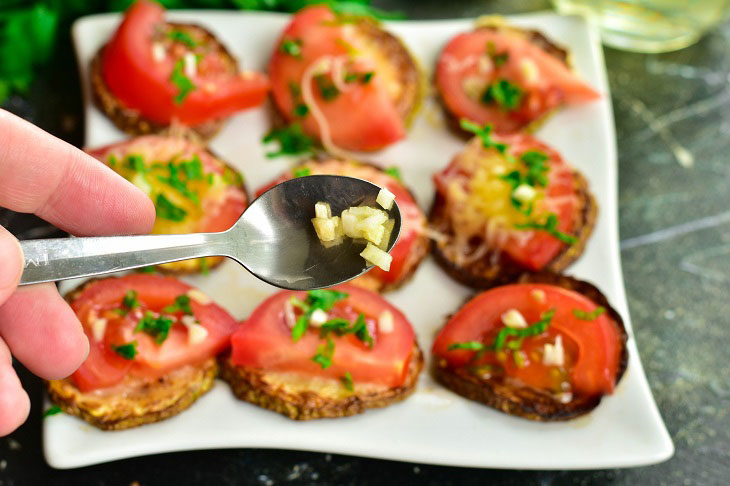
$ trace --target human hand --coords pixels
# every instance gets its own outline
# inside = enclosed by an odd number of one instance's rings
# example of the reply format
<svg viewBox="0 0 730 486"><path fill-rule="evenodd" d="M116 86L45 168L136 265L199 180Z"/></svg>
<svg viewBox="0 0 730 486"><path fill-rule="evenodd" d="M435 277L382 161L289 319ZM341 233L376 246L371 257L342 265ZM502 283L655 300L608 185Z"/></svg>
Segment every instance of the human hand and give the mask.
<svg viewBox="0 0 730 486"><path fill-rule="evenodd" d="M33 213L63 230L78 236L147 233L154 225L155 211L152 201L141 191L99 161L10 113L0 110L0 206L19 212ZM16 288L23 270L23 257L19 242L0 225L0 436L7 435L26 420L31 404L12 366L12 355L38 376L45 379L58 379L68 376L78 368L88 355L89 345L79 321L51 283Z"/></svg>

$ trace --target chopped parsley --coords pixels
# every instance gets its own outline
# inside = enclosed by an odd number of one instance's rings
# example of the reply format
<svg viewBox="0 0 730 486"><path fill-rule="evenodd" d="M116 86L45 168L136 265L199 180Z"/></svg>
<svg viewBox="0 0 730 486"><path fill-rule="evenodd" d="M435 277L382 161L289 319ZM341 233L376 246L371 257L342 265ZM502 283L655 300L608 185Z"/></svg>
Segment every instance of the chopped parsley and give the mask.
<svg viewBox="0 0 730 486"><path fill-rule="evenodd" d="M505 79L500 79L495 82L488 85L482 96L481 101L486 104L494 103L503 109L509 111L517 109L521 105L524 94L523 90L518 86Z"/></svg>
<svg viewBox="0 0 730 486"><path fill-rule="evenodd" d="M315 76L315 81L319 89L322 99L326 101L330 101L336 98L340 93L336 86L333 83L326 75L322 74Z"/></svg>
<svg viewBox="0 0 730 486"><path fill-rule="evenodd" d="M129 310L133 310L140 305L137 291L130 289L125 295L122 301L122 305Z"/></svg>
<svg viewBox="0 0 730 486"><path fill-rule="evenodd" d="M118 161L117 157L113 154L111 154L108 158L108 164L110 167L114 167L117 165Z"/></svg>
<svg viewBox="0 0 730 486"><path fill-rule="evenodd" d="M448 346L447 350L454 350L489 351L500 351L506 347L511 350L516 351L521 349L522 342L525 337L536 336L546 331L550 324L556 310L552 309L541 314L540 320L525 328L520 329L507 327L501 328L491 345L486 345L478 341L456 342ZM518 338L513 340L507 341L508 336L512 336Z"/></svg>
<svg viewBox="0 0 730 486"><path fill-rule="evenodd" d="M470 350L479 351L485 348L484 344L480 342L476 341L470 341L466 342L459 342L453 343L446 348L450 351L453 350Z"/></svg>
<svg viewBox="0 0 730 486"><path fill-rule="evenodd" d="M164 312L169 313L173 313L181 311L185 314L189 315L193 314L192 310L190 306L190 298L187 294L183 294L176 297L173 305L168 306L163 309Z"/></svg>
<svg viewBox="0 0 730 486"><path fill-rule="evenodd" d="M206 258L203 258L199 259L200 264L200 268L201 274L206 275L210 274L209 273L209 268L208 259Z"/></svg>
<svg viewBox="0 0 730 486"><path fill-rule="evenodd" d="M362 84L366 84L369 83L374 75L374 71L371 71L363 73L349 73L345 75L344 80L346 83L350 83L358 81Z"/></svg>
<svg viewBox="0 0 730 486"><path fill-rule="evenodd" d="M495 44L491 41L487 41L487 53L494 63L495 67L500 67L508 61L509 57L509 53L506 51L497 54Z"/></svg>
<svg viewBox="0 0 730 486"><path fill-rule="evenodd" d="M282 52L298 59L302 59L301 45L302 47L302 40L300 39L290 40L292 39L285 39L282 43L280 48L281 52Z"/></svg>
<svg viewBox="0 0 730 486"><path fill-rule="evenodd" d="M262 140L263 143L277 142L279 145L279 151L269 152L265 155L269 158L305 154L312 153L314 140L302 132L302 127L298 122L281 128L273 128Z"/></svg>
<svg viewBox="0 0 730 486"><path fill-rule="evenodd" d="M55 405L47 409L43 414L43 418L44 418L58 414L63 412L63 411L60 406L56 405Z"/></svg>
<svg viewBox="0 0 730 486"><path fill-rule="evenodd" d="M194 48L198 45L196 41L186 32L182 30L175 29L168 32L167 37L173 41L183 44L190 48Z"/></svg>
<svg viewBox="0 0 730 486"><path fill-rule="evenodd" d="M127 360L133 360L138 353L137 350L137 341L135 340L131 342L121 345L112 345L112 350L123 358Z"/></svg>
<svg viewBox="0 0 730 486"><path fill-rule="evenodd" d="M312 357L312 361L320 365L322 369L326 369L332 365L332 359L334 354L335 346L333 339L330 337L327 338L327 343L322 345L318 346L316 354Z"/></svg>
<svg viewBox="0 0 730 486"><path fill-rule="evenodd" d="M466 119L460 119L460 127L464 130L475 134L481 139L483 147L486 149L493 148L505 155L508 148L506 144L495 141L492 137L493 128L491 124L487 124L482 127L477 124Z"/></svg>
<svg viewBox="0 0 730 486"><path fill-rule="evenodd" d="M158 218L169 220L175 222L179 222L184 221L187 214L186 210L175 205L166 197L162 194L158 194L155 205Z"/></svg>
<svg viewBox="0 0 730 486"><path fill-rule="evenodd" d="M606 311L605 307L599 306L594 310L590 312L588 312L581 309L573 309L572 312L575 317L582 320L594 320Z"/></svg>
<svg viewBox="0 0 730 486"><path fill-rule="evenodd" d="M530 150L525 152L520 156L520 160L527 166L527 172L523 174L518 170L514 170L499 177L509 183L512 187L513 194L516 189L521 185L538 186L546 186L548 182L547 175L549 168L546 163L549 158L545 153L535 150ZM523 202L512 196L511 201L513 206L520 211L529 216L532 213L533 205L531 201L525 208Z"/></svg>
<svg viewBox="0 0 730 486"><path fill-rule="evenodd" d="M360 313L355 322L350 325L350 322L343 318L335 318L328 321L323 324L320 329L320 337L326 337L332 332L339 336L342 336L348 334L353 334L361 341L365 343L372 348L374 344L373 339L369 332L365 319L364 314Z"/></svg>
<svg viewBox="0 0 730 486"><path fill-rule="evenodd" d="M139 269L138 272L148 274L152 274L156 272L156 270L155 266L147 266Z"/></svg>
<svg viewBox="0 0 730 486"><path fill-rule="evenodd" d="M124 163L125 167L139 173L144 173L147 169L145 165L144 160L141 156L137 155L129 155L125 157Z"/></svg>
<svg viewBox="0 0 730 486"><path fill-rule="evenodd" d="M293 170L293 174L294 178L296 178L308 176L311 174L311 169L307 167L299 167L301 168L296 168Z"/></svg>
<svg viewBox="0 0 730 486"><path fill-rule="evenodd" d="M575 236L562 232L557 229L559 221L557 215L553 212L549 213L544 223L540 223L536 221L528 221L527 223L515 224L515 228L520 229L532 229L544 231L561 241L568 244L573 244L578 241Z"/></svg>
<svg viewBox="0 0 730 486"><path fill-rule="evenodd" d="M384 173L398 181L402 181L401 173L400 172L399 168L394 166L392 166L385 169L384 168Z"/></svg>
<svg viewBox="0 0 730 486"><path fill-rule="evenodd" d="M297 342L304 334L308 327L311 316L315 310L320 309L325 312L330 310L337 301L347 298L348 294L338 291L322 289L308 291L306 300L302 301L293 296L290 300L291 304L302 310L302 315L300 315L292 329L292 339Z"/></svg>
<svg viewBox="0 0 730 486"><path fill-rule="evenodd" d="M144 317L139 322L135 328L134 332L144 332L155 338L155 342L159 345L163 343L167 338L174 322L171 318L163 316L155 317L153 313L149 311L147 311Z"/></svg>
<svg viewBox="0 0 730 486"><path fill-rule="evenodd" d="M309 108L306 104L302 103L297 103L299 104L296 104L293 111L294 115L298 117L302 117L306 116L309 112Z"/></svg>
<svg viewBox="0 0 730 486"><path fill-rule="evenodd" d="M185 99L190 93L196 89L195 85L189 77L184 73L184 63L183 59L178 59L174 65L170 80L178 89L178 93L173 99L175 103L179 105L183 103Z"/></svg>
<svg viewBox="0 0 730 486"><path fill-rule="evenodd" d="M340 379L346 389L351 392L354 391L354 385L351 374L349 371L344 374Z"/></svg>
<svg viewBox="0 0 730 486"><path fill-rule="evenodd" d="M176 164L172 161L168 162L167 167L169 174L167 177L157 176L158 180L170 186L195 203L200 204L198 193L188 188L188 182L197 180L206 181L212 185L212 180L205 175L202 163L197 154L194 154L190 160L186 160ZM161 163L160 166L164 167Z"/></svg>

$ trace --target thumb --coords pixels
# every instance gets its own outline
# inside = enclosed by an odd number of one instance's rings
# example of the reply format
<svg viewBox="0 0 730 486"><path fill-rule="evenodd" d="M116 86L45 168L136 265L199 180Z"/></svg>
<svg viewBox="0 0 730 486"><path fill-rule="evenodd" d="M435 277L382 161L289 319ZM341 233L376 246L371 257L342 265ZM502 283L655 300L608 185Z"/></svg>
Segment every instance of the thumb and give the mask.
<svg viewBox="0 0 730 486"><path fill-rule="evenodd" d="M23 269L24 261L21 247L15 237L9 232L4 227L0 226L0 306L6 301L15 290L20 279Z"/></svg>

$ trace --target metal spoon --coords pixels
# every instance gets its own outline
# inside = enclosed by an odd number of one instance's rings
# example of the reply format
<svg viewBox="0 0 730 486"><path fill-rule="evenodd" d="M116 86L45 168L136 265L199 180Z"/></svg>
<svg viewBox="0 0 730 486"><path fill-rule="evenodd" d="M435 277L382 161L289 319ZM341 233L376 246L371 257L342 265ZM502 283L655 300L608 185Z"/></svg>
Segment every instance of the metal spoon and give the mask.
<svg viewBox="0 0 730 486"><path fill-rule="evenodd" d="M330 203L334 215L349 207L363 205L377 207L376 200L380 187L367 181L344 176L316 175L288 180L271 188L251 203L234 226L225 232L178 235L119 236L107 237L67 238L21 241L25 263L20 285L31 284L97 275L193 258L220 256L232 258L258 278L277 287L296 290L304 290L328 287L353 279L371 268L359 254L365 246L347 238L339 245L327 248L320 242L311 222L316 202L323 201ZM402 217L395 203L388 215L396 221L386 250L391 250L399 235Z"/></svg>

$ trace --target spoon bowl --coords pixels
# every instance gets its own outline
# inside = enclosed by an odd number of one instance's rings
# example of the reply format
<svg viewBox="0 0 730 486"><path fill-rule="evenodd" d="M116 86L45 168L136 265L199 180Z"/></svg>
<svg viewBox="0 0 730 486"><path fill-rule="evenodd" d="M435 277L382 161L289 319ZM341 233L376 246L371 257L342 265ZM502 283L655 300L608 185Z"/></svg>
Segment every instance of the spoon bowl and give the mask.
<svg viewBox="0 0 730 486"><path fill-rule="evenodd" d="M312 223L316 202L329 202L333 215L353 206L377 207L376 200L380 187L365 180L343 176L315 175L288 180L271 188L253 201L230 230L218 233L201 233L182 235L162 235L68 238L20 241L26 263L19 285L24 285L98 275L193 258L220 256L232 258L258 278L277 287L295 290L307 290L333 286L357 277L371 268L359 254L366 245L347 238L341 244L328 248L320 242ZM397 241L401 224L401 216L396 202L388 213L395 223L387 248L388 253Z"/></svg>

